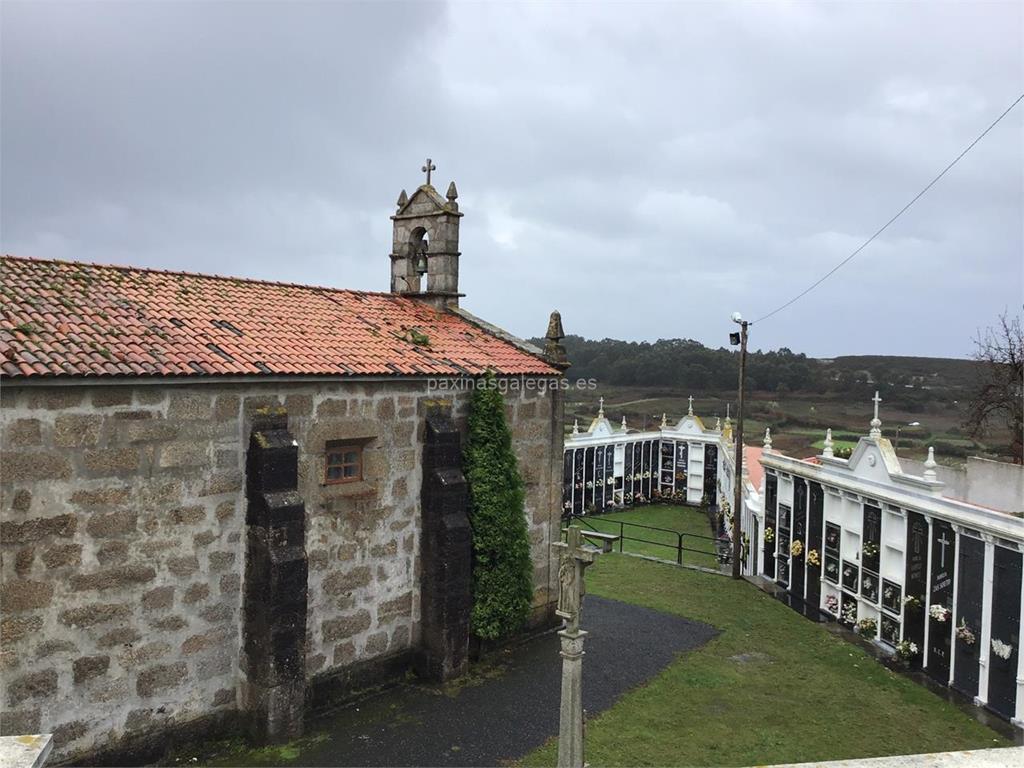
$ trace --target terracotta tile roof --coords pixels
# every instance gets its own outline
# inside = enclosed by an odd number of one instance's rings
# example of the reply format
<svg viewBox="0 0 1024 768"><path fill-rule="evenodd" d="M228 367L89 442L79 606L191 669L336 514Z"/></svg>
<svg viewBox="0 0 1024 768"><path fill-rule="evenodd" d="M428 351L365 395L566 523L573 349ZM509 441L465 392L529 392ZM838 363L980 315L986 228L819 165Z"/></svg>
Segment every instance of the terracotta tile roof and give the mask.
<svg viewBox="0 0 1024 768"><path fill-rule="evenodd" d="M539 358L454 313L436 310L418 300L393 295L185 273L0 256L0 292L3 296L0 324L0 371L4 377L287 375L436 375L481 374L489 368L503 375L533 374L558 375L558 371Z"/></svg>

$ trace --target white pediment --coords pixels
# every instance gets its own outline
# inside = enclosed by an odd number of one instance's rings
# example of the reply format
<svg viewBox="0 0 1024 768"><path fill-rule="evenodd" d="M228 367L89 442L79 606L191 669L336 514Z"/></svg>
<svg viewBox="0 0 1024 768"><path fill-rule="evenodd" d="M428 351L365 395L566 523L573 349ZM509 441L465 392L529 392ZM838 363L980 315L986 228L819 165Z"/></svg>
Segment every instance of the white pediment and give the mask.
<svg viewBox="0 0 1024 768"><path fill-rule="evenodd" d="M686 415L677 423L673 429L674 432L690 435L703 435L705 430L699 417L692 415Z"/></svg>
<svg viewBox="0 0 1024 768"><path fill-rule="evenodd" d="M878 482L888 482L895 476L902 475L902 469L898 458L889 440L885 438L873 438L861 437L849 460L848 469L857 477Z"/></svg>
<svg viewBox="0 0 1024 768"><path fill-rule="evenodd" d="M587 434L591 437L605 437L610 436L616 433L616 432L606 417L596 417L591 424Z"/></svg>

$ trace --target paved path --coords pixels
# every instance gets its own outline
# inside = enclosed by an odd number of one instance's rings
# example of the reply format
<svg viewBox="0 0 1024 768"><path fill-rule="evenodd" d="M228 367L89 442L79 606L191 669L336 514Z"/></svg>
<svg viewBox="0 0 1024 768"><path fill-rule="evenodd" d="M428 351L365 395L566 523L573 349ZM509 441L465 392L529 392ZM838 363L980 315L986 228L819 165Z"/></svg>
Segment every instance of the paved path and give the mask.
<svg viewBox="0 0 1024 768"><path fill-rule="evenodd" d="M557 734L560 685L560 662L557 636L549 634L504 653L499 661L476 668L468 681L441 686L404 685L310 724L309 733L327 732L328 738L303 750L294 762L307 766L494 766L523 756ZM714 637L716 631L707 625L613 600L587 596L582 623L590 633L586 641L583 695L585 708L591 716L610 707L624 693L651 678L672 662L678 652L698 647Z"/></svg>

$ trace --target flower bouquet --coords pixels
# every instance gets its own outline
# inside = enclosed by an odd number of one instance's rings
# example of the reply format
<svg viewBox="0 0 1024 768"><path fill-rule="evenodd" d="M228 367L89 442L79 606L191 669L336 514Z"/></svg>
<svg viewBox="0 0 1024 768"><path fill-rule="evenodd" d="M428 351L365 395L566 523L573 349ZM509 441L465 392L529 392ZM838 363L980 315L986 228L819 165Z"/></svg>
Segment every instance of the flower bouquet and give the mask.
<svg viewBox="0 0 1024 768"><path fill-rule="evenodd" d="M903 600L903 606L909 610L918 610L922 608L923 604L920 598L912 595L907 595Z"/></svg>
<svg viewBox="0 0 1024 768"><path fill-rule="evenodd" d="M930 607L929 610L929 616L934 620L940 623L944 623L949 620L951 613L949 609L944 606L938 604Z"/></svg>
<svg viewBox="0 0 1024 768"><path fill-rule="evenodd" d="M956 629L956 637L967 646L972 646L976 643L976 638L974 633L966 624L965 620L962 617L960 625Z"/></svg>
<svg viewBox="0 0 1024 768"><path fill-rule="evenodd" d="M764 540L766 543L770 543L774 541L775 535L774 529L770 527L766 527L764 531Z"/></svg>
<svg viewBox="0 0 1024 768"><path fill-rule="evenodd" d="M904 640L896 644L895 649L895 658L900 661L905 663L910 661L913 657L917 655L919 650L917 645L913 642L909 640Z"/></svg>
<svg viewBox="0 0 1024 768"><path fill-rule="evenodd" d="M875 619L871 618L865 618L856 623L856 628L857 632L868 639L873 639L877 633L877 623Z"/></svg>
<svg viewBox="0 0 1024 768"><path fill-rule="evenodd" d="M1001 659L1008 660L1011 656L1013 652L1013 646L1000 640L993 638L991 641L991 646L994 654Z"/></svg>
<svg viewBox="0 0 1024 768"><path fill-rule="evenodd" d="M800 557L803 552L803 543L799 539L792 541L790 548L790 552L793 557Z"/></svg>
<svg viewBox="0 0 1024 768"><path fill-rule="evenodd" d="M841 617L842 621L851 625L855 624L857 619L857 606L855 602L848 602L843 607Z"/></svg>
<svg viewBox="0 0 1024 768"><path fill-rule="evenodd" d="M839 615L839 599L834 595L828 595L825 599L825 607L828 612L834 615Z"/></svg>
<svg viewBox="0 0 1024 768"><path fill-rule="evenodd" d="M807 563L812 566L820 566L820 559L818 551L816 549L812 549L808 551L806 559Z"/></svg>
<svg viewBox="0 0 1024 768"><path fill-rule="evenodd" d="M871 542L865 542L862 548L862 553L864 557L872 557L878 554L879 550L878 546Z"/></svg>

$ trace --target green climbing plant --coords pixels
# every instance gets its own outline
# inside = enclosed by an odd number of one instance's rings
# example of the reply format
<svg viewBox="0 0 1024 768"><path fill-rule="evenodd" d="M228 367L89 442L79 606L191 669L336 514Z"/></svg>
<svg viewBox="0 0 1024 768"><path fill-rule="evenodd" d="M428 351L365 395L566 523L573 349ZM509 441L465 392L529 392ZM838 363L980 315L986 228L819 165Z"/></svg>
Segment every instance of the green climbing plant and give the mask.
<svg viewBox="0 0 1024 768"><path fill-rule="evenodd" d="M533 595L532 567L524 505L524 490L514 453L502 395L492 386L493 376L487 375L487 386L476 387L471 401L464 467L469 488L469 513L473 536L473 604L470 630L481 639L496 640L509 636L520 628L528 617Z"/></svg>

